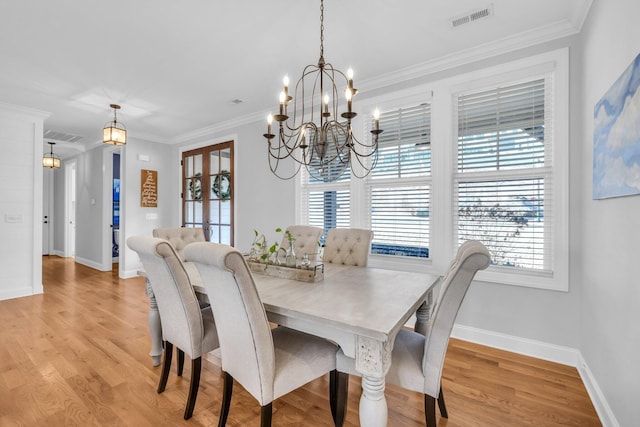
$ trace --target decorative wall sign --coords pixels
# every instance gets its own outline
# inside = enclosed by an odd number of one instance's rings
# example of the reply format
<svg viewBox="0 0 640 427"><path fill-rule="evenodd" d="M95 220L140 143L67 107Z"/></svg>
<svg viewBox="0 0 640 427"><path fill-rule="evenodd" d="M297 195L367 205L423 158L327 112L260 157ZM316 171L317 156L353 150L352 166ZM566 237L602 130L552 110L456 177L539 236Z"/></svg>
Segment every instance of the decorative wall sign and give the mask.
<svg viewBox="0 0 640 427"><path fill-rule="evenodd" d="M157 171L153 170L141 170L141 192L140 194L141 198L140 207L157 207Z"/></svg>
<svg viewBox="0 0 640 427"><path fill-rule="evenodd" d="M593 199L600 199L640 194L640 89L640 53L594 107L594 141L593 164Z"/></svg>

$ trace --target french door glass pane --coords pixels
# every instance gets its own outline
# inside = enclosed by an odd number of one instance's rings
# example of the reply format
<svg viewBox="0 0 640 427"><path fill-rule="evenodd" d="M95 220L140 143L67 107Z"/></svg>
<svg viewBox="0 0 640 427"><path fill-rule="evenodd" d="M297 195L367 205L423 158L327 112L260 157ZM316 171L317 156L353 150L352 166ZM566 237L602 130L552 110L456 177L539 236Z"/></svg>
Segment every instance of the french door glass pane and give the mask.
<svg viewBox="0 0 640 427"><path fill-rule="evenodd" d="M220 223L220 202L216 200L211 200L209 203L210 208L209 215L209 222L213 224L217 224Z"/></svg>
<svg viewBox="0 0 640 427"><path fill-rule="evenodd" d="M224 200L218 203L220 203L220 223L223 224L231 224L231 202L228 200Z"/></svg>

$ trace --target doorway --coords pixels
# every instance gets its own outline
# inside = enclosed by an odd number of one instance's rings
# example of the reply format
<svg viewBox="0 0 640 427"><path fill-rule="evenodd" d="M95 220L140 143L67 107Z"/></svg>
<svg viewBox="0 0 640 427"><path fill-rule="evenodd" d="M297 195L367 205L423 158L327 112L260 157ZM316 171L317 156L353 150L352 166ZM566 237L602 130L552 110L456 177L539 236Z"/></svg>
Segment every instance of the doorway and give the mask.
<svg viewBox="0 0 640 427"><path fill-rule="evenodd" d="M120 250L120 199L120 166L121 162L120 155L120 151L112 152L112 203L111 216L112 220L111 224L112 232L111 240L112 246L112 262L115 263L119 262Z"/></svg>
<svg viewBox="0 0 640 427"><path fill-rule="evenodd" d="M42 224L43 228L42 233L42 255L51 255L51 246L53 242L53 224L51 214L54 210L53 203L54 179L54 168L48 168L44 170L43 177L43 190L42 194L43 198L42 211Z"/></svg>
<svg viewBox="0 0 640 427"><path fill-rule="evenodd" d="M234 177L233 140L222 143L184 152L182 153L182 226L187 227L203 227L206 241L234 245L233 229L234 207L234 194L233 189Z"/></svg>

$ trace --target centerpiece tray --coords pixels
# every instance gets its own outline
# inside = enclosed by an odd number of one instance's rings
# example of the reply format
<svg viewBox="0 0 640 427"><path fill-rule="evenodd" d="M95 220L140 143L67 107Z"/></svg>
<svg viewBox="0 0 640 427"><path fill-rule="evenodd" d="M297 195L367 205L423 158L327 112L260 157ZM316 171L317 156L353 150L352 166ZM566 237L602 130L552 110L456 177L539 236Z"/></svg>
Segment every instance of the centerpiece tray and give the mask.
<svg viewBox="0 0 640 427"><path fill-rule="evenodd" d="M289 267L282 265L267 264L247 260L247 263L253 273L262 274L283 278L307 282L316 282L324 279L324 265L320 263L311 266L307 268L301 267Z"/></svg>

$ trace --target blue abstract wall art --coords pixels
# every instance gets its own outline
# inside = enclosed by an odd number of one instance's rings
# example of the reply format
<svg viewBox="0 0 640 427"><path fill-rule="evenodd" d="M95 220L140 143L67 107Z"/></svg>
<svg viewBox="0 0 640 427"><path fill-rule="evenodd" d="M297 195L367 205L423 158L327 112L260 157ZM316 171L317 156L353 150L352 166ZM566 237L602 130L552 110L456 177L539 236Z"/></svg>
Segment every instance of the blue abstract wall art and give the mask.
<svg viewBox="0 0 640 427"><path fill-rule="evenodd" d="M638 89L640 85L640 53L594 107L594 141L593 164L593 199L601 199L640 194L640 93Z"/></svg>

